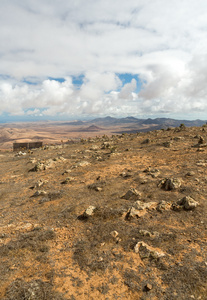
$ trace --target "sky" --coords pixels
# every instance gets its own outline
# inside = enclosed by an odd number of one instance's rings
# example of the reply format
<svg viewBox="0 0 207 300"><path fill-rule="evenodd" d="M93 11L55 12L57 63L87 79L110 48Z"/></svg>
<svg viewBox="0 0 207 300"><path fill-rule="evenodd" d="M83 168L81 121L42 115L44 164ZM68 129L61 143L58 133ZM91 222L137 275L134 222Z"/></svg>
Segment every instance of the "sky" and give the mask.
<svg viewBox="0 0 207 300"><path fill-rule="evenodd" d="M207 119L207 0L199 0L75 0L0 0L0 122L15 120L52 120L81 119L106 116L121 117L131 116L145 118L168 117L180 119Z"/></svg>

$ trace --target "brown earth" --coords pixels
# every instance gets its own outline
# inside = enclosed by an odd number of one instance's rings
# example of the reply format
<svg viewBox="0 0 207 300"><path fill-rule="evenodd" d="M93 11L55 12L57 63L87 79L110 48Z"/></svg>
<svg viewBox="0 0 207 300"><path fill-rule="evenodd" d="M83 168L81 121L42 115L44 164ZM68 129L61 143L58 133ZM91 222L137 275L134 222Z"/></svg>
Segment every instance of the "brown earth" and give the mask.
<svg viewBox="0 0 207 300"><path fill-rule="evenodd" d="M206 218L207 150L206 146L207 136L206 127L180 128L108 137L107 136L84 140L76 144L48 147L30 152L23 156L10 152L0 152L0 283L0 299L8 300L61 299L111 299L172 300L207 299L207 277ZM194 207L186 207L182 199L186 196L191 196ZM168 186L164 181L168 178Z"/></svg>
<svg viewBox="0 0 207 300"><path fill-rule="evenodd" d="M29 122L5 124L0 125L0 150L6 149L8 150L12 148L14 142L20 143L41 141L45 144L59 144L63 141L66 142L69 140L78 140L82 138L86 138L99 136L105 134L110 136L115 133L121 133L125 131L133 131L146 130L155 126L154 124L140 126L133 123L128 125L119 123L118 125L110 124L106 126L97 126L93 124L81 122L81 125L72 125L75 123L79 124L79 122L55 122Z"/></svg>

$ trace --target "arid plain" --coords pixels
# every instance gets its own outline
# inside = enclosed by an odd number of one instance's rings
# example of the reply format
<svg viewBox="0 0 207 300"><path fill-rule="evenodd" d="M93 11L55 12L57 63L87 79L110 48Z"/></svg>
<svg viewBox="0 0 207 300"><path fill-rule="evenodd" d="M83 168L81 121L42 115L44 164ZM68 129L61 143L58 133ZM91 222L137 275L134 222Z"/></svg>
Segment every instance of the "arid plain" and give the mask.
<svg viewBox="0 0 207 300"><path fill-rule="evenodd" d="M207 285L206 211L207 207L206 195L207 173L207 126L198 127L178 127L139 133L111 134L110 130L106 133L92 131L83 133L79 137L75 131L74 136L82 139L73 144L64 144L48 146L30 151L21 152L1 151L0 160L1 165L0 174L0 299L8 300L65 299L134 299L149 300L206 299ZM50 132L50 137L58 141L66 141L70 138L66 133L51 130L42 130L42 138ZM23 128L16 128L17 132Z"/></svg>

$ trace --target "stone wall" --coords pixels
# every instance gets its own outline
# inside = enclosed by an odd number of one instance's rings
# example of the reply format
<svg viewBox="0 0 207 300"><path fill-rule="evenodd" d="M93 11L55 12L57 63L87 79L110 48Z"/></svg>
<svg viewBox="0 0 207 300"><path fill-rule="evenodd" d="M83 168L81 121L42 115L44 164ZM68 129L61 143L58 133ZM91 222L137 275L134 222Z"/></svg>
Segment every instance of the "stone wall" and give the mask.
<svg viewBox="0 0 207 300"><path fill-rule="evenodd" d="M13 143L13 151L24 150L28 149L39 148L43 146L43 142L31 142L27 143Z"/></svg>

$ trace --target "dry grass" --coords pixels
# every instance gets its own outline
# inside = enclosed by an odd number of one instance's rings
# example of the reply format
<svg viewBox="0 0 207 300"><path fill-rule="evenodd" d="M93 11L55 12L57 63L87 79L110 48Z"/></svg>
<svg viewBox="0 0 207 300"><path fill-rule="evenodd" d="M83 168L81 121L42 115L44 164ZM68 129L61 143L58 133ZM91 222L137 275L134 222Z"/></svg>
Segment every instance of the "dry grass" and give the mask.
<svg viewBox="0 0 207 300"><path fill-rule="evenodd" d="M197 142L196 135L202 135L206 139L206 133L200 128L187 128L183 130L157 131L139 135L135 134L100 138L69 145L59 149L37 150L23 157L14 157L13 153L5 153L0 158L1 165L0 174L1 178L0 203L0 279L2 284L0 290L0 299L101 299L164 299L191 299L192 294L196 299L204 300L206 293L206 263L207 259L206 244L206 193L207 171L206 148L200 151L193 147ZM134 205L135 199L123 199L122 196L131 188L135 188L141 195L140 201L144 203L154 202L158 204L162 201L168 203L165 209L147 209L144 216L126 219L127 211ZM52 159L62 155L66 161L58 161L51 169L35 172L28 172L32 167L31 158L38 160ZM158 258L152 256L144 258L134 251L135 244L142 241L153 248L162 251L166 256ZM170 207L184 196L190 196L200 203L196 210L188 211L183 210L175 211ZM167 191L159 187L159 182L165 178L179 178L182 183L180 188ZM84 211L90 206L96 207L92 216L85 218ZM40 179L46 182L41 188L34 185ZM45 190L46 194L33 196L35 191ZM61 184L68 176L74 179L67 184ZM87 161L89 165L82 167L77 163ZM162 146L167 141L173 141L169 147ZM103 147L104 142L110 143L110 147ZM150 143L141 143L148 138ZM193 171L192 175L185 174ZM152 170L159 169L157 173ZM98 146L93 149L92 145Z"/></svg>

